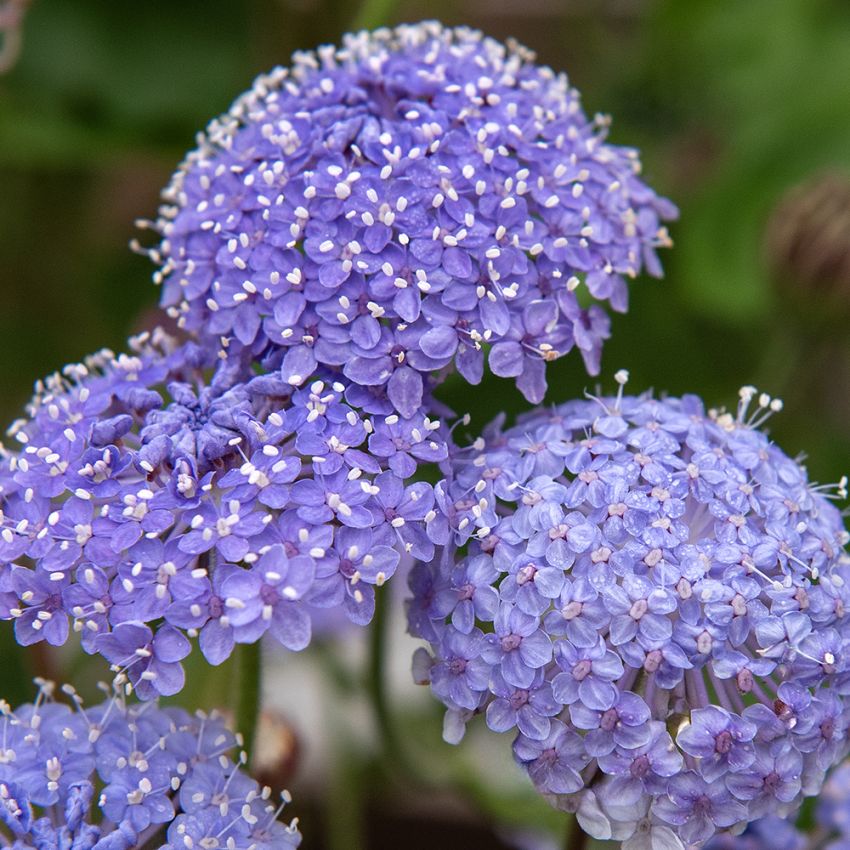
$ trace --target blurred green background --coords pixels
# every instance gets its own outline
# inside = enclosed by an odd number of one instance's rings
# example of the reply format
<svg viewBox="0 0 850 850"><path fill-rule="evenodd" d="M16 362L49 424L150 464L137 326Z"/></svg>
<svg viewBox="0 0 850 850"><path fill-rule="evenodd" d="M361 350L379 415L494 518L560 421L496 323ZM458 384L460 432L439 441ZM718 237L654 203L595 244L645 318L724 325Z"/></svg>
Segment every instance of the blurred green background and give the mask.
<svg viewBox="0 0 850 850"><path fill-rule="evenodd" d="M850 23L848 0L367 0L364 6L342 0L149 0L144 4L105 0L32 0L22 26L21 52L13 68L0 77L0 420L17 417L35 379L104 345L120 350L128 333L150 325L157 297L148 260L129 252L135 219L155 216L159 192L205 122L228 106L258 73L287 60L292 51L335 41L353 25L435 18L481 28L497 38L516 37L537 51L541 61L566 72L583 94L585 110L613 115L612 141L640 147L647 181L680 205L681 219L671 227L676 248L663 254L666 278L634 282L629 315L617 317L604 355L602 381L610 390L615 369L629 368L632 390L698 391L710 404L735 404L737 387L748 382L785 399L787 409L769 424L774 437L791 455L805 450L813 479L834 482L850 467ZM474 421L481 425L503 407L515 413L526 405L509 383L489 380L475 396ZM562 401L592 386L575 355L550 367L550 401ZM462 413L473 396L461 383L448 384L443 397ZM516 821L516 807L498 797L479 801L485 811L509 812ZM537 807L518 821L542 817Z"/></svg>

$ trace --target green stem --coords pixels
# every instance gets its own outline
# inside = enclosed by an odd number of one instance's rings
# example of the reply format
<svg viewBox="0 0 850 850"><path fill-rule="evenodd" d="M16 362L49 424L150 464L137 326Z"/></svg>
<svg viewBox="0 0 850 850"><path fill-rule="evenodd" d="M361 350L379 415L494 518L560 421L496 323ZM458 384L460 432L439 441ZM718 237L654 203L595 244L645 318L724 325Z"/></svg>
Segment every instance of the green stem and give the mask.
<svg viewBox="0 0 850 850"><path fill-rule="evenodd" d="M236 716L237 729L244 737L244 748L251 756L259 718L261 699L262 658L261 651L261 642L257 642L240 645L238 656L238 673L239 681L237 697Z"/></svg>
<svg viewBox="0 0 850 850"><path fill-rule="evenodd" d="M325 841L328 850L347 850L366 846L364 817L365 811L365 798L369 785L359 753L353 752L343 749L330 768L324 795L326 832Z"/></svg>
<svg viewBox="0 0 850 850"><path fill-rule="evenodd" d="M397 3L397 0L364 0L351 26L351 31L356 32L364 29L371 30L387 25Z"/></svg>
<svg viewBox="0 0 850 850"><path fill-rule="evenodd" d="M391 718L385 686L386 650L388 615L386 593L376 592L374 617L371 626L368 677L368 688L379 733L386 742L393 737Z"/></svg>
<svg viewBox="0 0 850 850"><path fill-rule="evenodd" d="M0 635L0 670L2 670L4 689L2 697L7 700L13 705L19 705L32 700L33 684L33 678L39 676L46 678L51 678L50 671L45 669L32 652L42 644L36 644L28 648L29 652L12 640L7 630Z"/></svg>
<svg viewBox="0 0 850 850"><path fill-rule="evenodd" d="M408 761L404 749L401 745L390 708L386 686L386 669L387 635L390 616L390 598L386 590L377 590L376 595L375 614L371 624L368 678L368 688L381 745L390 767L399 768L411 778L415 773Z"/></svg>

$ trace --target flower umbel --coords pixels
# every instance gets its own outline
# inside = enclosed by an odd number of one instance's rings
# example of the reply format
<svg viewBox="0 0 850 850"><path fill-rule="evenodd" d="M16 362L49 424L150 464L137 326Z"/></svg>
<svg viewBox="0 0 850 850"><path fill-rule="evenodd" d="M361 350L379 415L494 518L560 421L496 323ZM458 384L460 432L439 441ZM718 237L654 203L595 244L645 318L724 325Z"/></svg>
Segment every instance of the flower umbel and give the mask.
<svg viewBox="0 0 850 850"><path fill-rule="evenodd" d="M432 22L346 36L343 45L294 55L292 69L276 68L236 101L229 113L214 121L173 178L155 228L163 240L149 254L161 268L155 279L163 284L162 303L183 327L216 343L222 335L232 348L245 346L263 363L305 380L317 363L342 367L350 382L383 387L398 411L407 418L422 402L425 375L436 375L452 362L471 384L481 380L486 346L493 373L514 378L528 399L540 402L545 390L545 363L577 347L594 374L610 326L603 304L621 312L627 308L627 281L645 268L660 275L655 249L670 242L660 220L675 216L675 208L640 181L636 151L607 143L607 118L587 119L565 77L534 63L533 53L513 43L507 47L468 28L449 29ZM575 290L585 289L592 306L582 306Z"/></svg>
<svg viewBox="0 0 850 850"><path fill-rule="evenodd" d="M434 549L424 530L433 515L433 487L408 481L420 462L442 461L447 453L439 422L420 411L402 421L383 393L369 393L358 405L346 399L352 389L333 375L317 376L301 389L270 375L256 377L248 364L218 360L191 343L180 347L160 333L136 340L132 357L104 352L40 386L29 410L30 418L16 423L10 432L19 449L0 454L0 617L14 620L18 642L64 644L71 619L87 650L103 654L143 698L175 694L183 687L182 661L196 635L206 659L216 665L229 656L235 643L255 642L268 632L289 650L302 650L311 639L311 610L341 606L358 625L370 621L374 607L374 589L393 576L402 551L427 559Z"/></svg>
<svg viewBox="0 0 850 850"><path fill-rule="evenodd" d="M832 772L819 794L809 818L813 823L807 824L803 815L795 826L793 819L781 820L775 817L768 817L751 823L744 833L738 836L725 835L716 837L707 845L706 850L846 850L850 845L850 762L845 762Z"/></svg>
<svg viewBox="0 0 850 850"><path fill-rule="evenodd" d="M746 387L736 413L705 409L697 398L596 397L530 413L505 431L498 420L470 448L454 453L451 477L436 486L440 516L428 529L443 551L435 560L418 564L411 579L410 628L431 644L432 659L417 659L416 670L448 707L447 737L458 740L465 721L481 711L495 731L518 730L513 751L540 791L577 815L595 837L626 839L629 850L663 841L699 846L717 831L770 815L786 815L820 789L826 771L847 753L849 650L847 534L830 498L846 496L844 480L835 488L812 485L800 464L790 459L758 428L781 403Z"/></svg>
<svg viewBox="0 0 850 850"><path fill-rule="evenodd" d="M134 850L155 845L163 850L184 850L196 847L235 850L274 850L298 847L301 838L294 822L288 825L278 820L289 793L278 807L270 800L270 789L262 788L241 769L247 759L244 751L234 760L233 753L240 741L216 714L190 714L176 707L162 708L153 703L127 703L116 693L100 705L86 708L72 687L63 689L74 706L52 701L53 685L42 681L37 701L14 710L0 702L0 835L5 846L18 850L47 847L80 850Z"/></svg>

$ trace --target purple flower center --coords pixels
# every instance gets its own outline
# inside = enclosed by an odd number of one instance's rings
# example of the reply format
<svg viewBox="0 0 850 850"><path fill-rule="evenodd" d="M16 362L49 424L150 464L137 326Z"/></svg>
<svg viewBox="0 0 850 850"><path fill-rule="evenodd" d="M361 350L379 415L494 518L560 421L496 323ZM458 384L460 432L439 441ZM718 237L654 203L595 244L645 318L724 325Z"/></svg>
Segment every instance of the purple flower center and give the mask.
<svg viewBox="0 0 850 850"><path fill-rule="evenodd" d="M281 600L275 587L267 584L263 584L260 591L260 598L264 605L273 605Z"/></svg>
<svg viewBox="0 0 850 850"><path fill-rule="evenodd" d="M562 523L549 529L549 537L551 540L562 539L567 539L569 535L569 528L566 524Z"/></svg>
<svg viewBox="0 0 850 850"><path fill-rule="evenodd" d="M656 672L659 668L663 657L661 651L657 649L655 649L648 652L644 662L644 668L647 672L652 673Z"/></svg>
<svg viewBox="0 0 850 850"><path fill-rule="evenodd" d="M728 730L724 730L715 738L715 751L720 754L726 754L731 750L734 743L734 740L731 734Z"/></svg>
<svg viewBox="0 0 850 850"><path fill-rule="evenodd" d="M630 772L631 776L637 779L641 779L649 773L651 767L647 755L641 755L634 759L630 767Z"/></svg>
<svg viewBox="0 0 850 850"><path fill-rule="evenodd" d="M513 710L518 710L529 702L529 691L522 689L518 689L513 693L509 699L509 702Z"/></svg>
<svg viewBox="0 0 850 850"><path fill-rule="evenodd" d="M616 709L612 708L605 711L602 716L600 722L600 728L605 731L612 731L620 720Z"/></svg>
<svg viewBox="0 0 850 850"><path fill-rule="evenodd" d="M774 771L773 771L767 775L764 780L764 787L767 792L774 794L780 785L782 780L780 776Z"/></svg>
<svg viewBox="0 0 850 850"><path fill-rule="evenodd" d="M210 617L213 619L219 619L224 612L224 605L222 599L216 595L210 597L209 602L209 607Z"/></svg>
<svg viewBox="0 0 850 850"><path fill-rule="evenodd" d="M821 725L821 733L824 739L828 740L832 740L835 730L835 722L834 717L827 717Z"/></svg>
<svg viewBox="0 0 850 850"><path fill-rule="evenodd" d="M558 754L556 748L550 748L543 751L540 756L540 761L541 761L549 765L553 765L557 762L558 758Z"/></svg>
<svg viewBox="0 0 850 850"><path fill-rule="evenodd" d="M491 553L496 547L500 541L500 537L494 534L490 534L480 543L481 551L484 553Z"/></svg>
<svg viewBox="0 0 850 850"><path fill-rule="evenodd" d="M225 791L219 791L212 794L210 798L210 805L219 807L223 806L225 811L227 811L228 806L231 801Z"/></svg>
<svg viewBox="0 0 850 850"><path fill-rule="evenodd" d="M786 724L788 727L793 729L797 725L797 720L792 707L780 699L776 699L774 702L774 712L779 720Z"/></svg>
<svg viewBox="0 0 850 850"><path fill-rule="evenodd" d="M522 636L515 634L510 634L501 639L500 644L503 651L507 653L515 650L519 647L522 641Z"/></svg>
<svg viewBox="0 0 850 850"><path fill-rule="evenodd" d="M710 812L712 808L712 800L706 795L701 795L694 800L692 805L694 814L698 816L707 816Z"/></svg>
<svg viewBox="0 0 850 850"><path fill-rule="evenodd" d="M355 564L348 558L341 558L339 564L339 571L345 578L350 579L356 570Z"/></svg>
<svg viewBox="0 0 850 850"><path fill-rule="evenodd" d="M565 605L561 610L561 614L565 620L571 620L576 618L582 613L583 603L573 600Z"/></svg>
<svg viewBox="0 0 850 850"><path fill-rule="evenodd" d="M534 565L530 564L520 568L517 574L517 585L523 585L529 582L533 582L537 569Z"/></svg>
<svg viewBox="0 0 850 850"><path fill-rule="evenodd" d="M573 667L572 674L577 681L582 681L590 674L592 663L587 659L582 659Z"/></svg>
<svg viewBox="0 0 850 850"><path fill-rule="evenodd" d="M468 663L466 658L455 658L448 664L450 672L454 675L461 675L466 669Z"/></svg>
<svg viewBox="0 0 850 850"><path fill-rule="evenodd" d="M738 672L736 679L738 689L742 693L747 693L751 691L753 686L753 677L752 673L749 669L745 668Z"/></svg>
<svg viewBox="0 0 850 850"><path fill-rule="evenodd" d="M475 591L475 587L472 583L468 583L458 589L458 601L468 600L472 599Z"/></svg>

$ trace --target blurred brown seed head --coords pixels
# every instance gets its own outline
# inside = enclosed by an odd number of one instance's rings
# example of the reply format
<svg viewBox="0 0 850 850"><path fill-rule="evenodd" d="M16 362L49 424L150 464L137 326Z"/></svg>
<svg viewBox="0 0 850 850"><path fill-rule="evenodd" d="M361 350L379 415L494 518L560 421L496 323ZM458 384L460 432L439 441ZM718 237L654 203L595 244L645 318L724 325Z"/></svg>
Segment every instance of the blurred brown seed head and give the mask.
<svg viewBox="0 0 850 850"><path fill-rule="evenodd" d="M838 311L845 317L850 311L850 174L836 171L828 171L813 176L789 190L780 201L770 218L766 232L767 258L783 296L802 302L819 312L823 310Z"/></svg>

